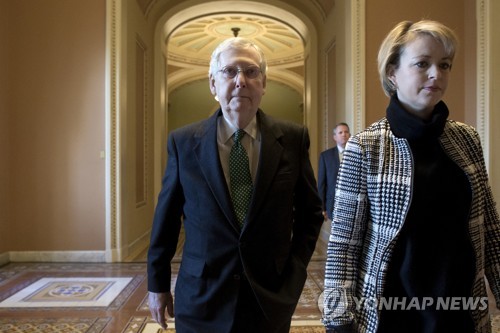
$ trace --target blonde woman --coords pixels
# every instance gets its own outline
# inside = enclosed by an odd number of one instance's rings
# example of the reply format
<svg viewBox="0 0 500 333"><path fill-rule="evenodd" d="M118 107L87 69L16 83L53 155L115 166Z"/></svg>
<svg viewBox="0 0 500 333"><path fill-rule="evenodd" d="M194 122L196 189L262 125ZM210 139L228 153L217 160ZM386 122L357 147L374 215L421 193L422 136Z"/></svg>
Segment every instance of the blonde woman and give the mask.
<svg viewBox="0 0 500 333"><path fill-rule="evenodd" d="M478 133L470 126L448 119L449 111L443 99L448 83L457 46L457 40L453 31L439 22L425 20L414 23L406 21L397 24L384 40L378 53L379 71L384 91L390 98L386 116L349 140L339 174L325 276L325 308L323 321L328 332L381 332L385 333L438 332L491 332L485 276L489 282L499 307L500 300L500 223L490 187Z"/></svg>

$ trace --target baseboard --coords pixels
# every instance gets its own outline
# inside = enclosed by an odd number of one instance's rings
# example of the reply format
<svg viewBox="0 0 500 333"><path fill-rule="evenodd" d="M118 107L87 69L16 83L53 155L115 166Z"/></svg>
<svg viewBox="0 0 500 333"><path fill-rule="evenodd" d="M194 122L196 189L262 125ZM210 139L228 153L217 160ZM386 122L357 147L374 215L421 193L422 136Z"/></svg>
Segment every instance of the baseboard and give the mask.
<svg viewBox="0 0 500 333"><path fill-rule="evenodd" d="M10 262L9 257L9 253L7 252L3 253L1 253L0 256L0 266L2 266Z"/></svg>
<svg viewBox="0 0 500 333"><path fill-rule="evenodd" d="M11 251L0 254L0 266L7 264L10 262L90 262L94 263L115 262L119 262L124 261L124 258L131 257L142 251L148 246L150 237L150 231L148 231L135 240L134 242L119 249L113 249L105 251Z"/></svg>
<svg viewBox="0 0 500 333"><path fill-rule="evenodd" d="M8 262L92 262L96 263L101 262L106 262L106 251L12 251L8 253ZM1 256L0 261L1 263Z"/></svg>

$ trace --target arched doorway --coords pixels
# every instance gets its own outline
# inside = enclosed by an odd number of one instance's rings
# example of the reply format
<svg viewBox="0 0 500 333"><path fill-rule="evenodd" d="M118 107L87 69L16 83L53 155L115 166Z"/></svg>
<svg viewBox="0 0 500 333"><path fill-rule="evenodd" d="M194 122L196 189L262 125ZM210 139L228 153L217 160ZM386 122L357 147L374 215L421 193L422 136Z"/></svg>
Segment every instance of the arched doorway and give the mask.
<svg viewBox="0 0 500 333"><path fill-rule="evenodd" d="M200 0L175 3L152 0L108 0L108 64L106 122L106 235L106 261L121 261L128 257L138 246L147 242L150 228L151 216L160 187L166 159L166 154L168 90L170 82L168 78L168 39L177 28L199 17L229 13L243 13L249 16L267 17L294 28L303 44L303 75L300 81L303 85L303 122L311 132L310 153L312 162L316 159L323 144L323 123L328 112L325 108L326 79L350 83L342 89L346 96L340 95L338 110L359 119L363 113L361 102L353 103L349 96L359 96L362 85L360 80L363 70L362 55L353 53L362 41L362 6L339 5L336 9L340 16L327 18L333 7L324 2L298 0L288 3L277 2L273 6L266 1L215 1L206 3ZM148 171L144 174L148 183L146 203L139 208L133 197L135 190L134 166L141 163L134 155L134 104L137 94L141 93L135 78L140 73L134 63L138 64L133 52L133 45L146 57L150 70L145 73L147 98L151 100L151 106L147 111L148 119L155 119L144 130L150 136L145 144ZM325 76L325 53L334 39L340 53L336 76ZM352 25L354 29L341 30L336 34L332 26L332 19L339 25ZM206 78L206 68L200 75ZM320 34L316 29L327 29ZM350 13L350 20L344 13Z"/></svg>
<svg viewBox="0 0 500 333"><path fill-rule="evenodd" d="M166 42L167 64L166 94L168 102L167 131L183 126L211 115L218 105L209 91L208 76L209 60L212 52L219 43L228 38L235 36L248 38L255 41L265 52L268 65L266 93L263 98L261 107L268 115L298 123L303 123L303 114L302 110L304 85L304 53L303 42L300 35L292 27L273 18L243 13L220 13L206 16L199 16L192 19L178 27L170 34Z"/></svg>
<svg viewBox="0 0 500 333"><path fill-rule="evenodd" d="M158 82L156 95L163 97L155 101L155 141L155 193L159 192L166 159L164 145L166 141L168 122L167 116L169 92L188 78L193 81L207 77L208 62L211 52L216 45L225 38L231 37L233 27L241 28L240 33L254 38L261 37L260 42L264 50L272 51L272 47L266 44L266 34L274 34L267 41L276 40L277 33L268 28L272 25L282 33L283 43L280 48L288 52L286 56L280 56L280 52L269 52L270 68L268 80L282 83L302 93L303 97L303 121L305 125L317 127L316 116L309 113L314 102L308 92L306 72L312 67L315 73L316 62L308 62L310 49L317 50L309 44L315 43L315 34L314 27L306 17L300 17L295 13L267 4L245 1L227 1L222 8L216 2L208 2L183 8L179 6L166 12L158 21L155 36L155 65L164 70L155 71L155 82ZM196 59L186 59L185 64L190 68L177 70L170 76L169 66L181 65L174 56L185 53L188 48L192 54L200 54ZM290 51L290 44L299 44L300 53ZM208 33L208 37L200 38L196 34ZM273 65L281 70L272 71ZM273 45L279 45L281 41Z"/></svg>

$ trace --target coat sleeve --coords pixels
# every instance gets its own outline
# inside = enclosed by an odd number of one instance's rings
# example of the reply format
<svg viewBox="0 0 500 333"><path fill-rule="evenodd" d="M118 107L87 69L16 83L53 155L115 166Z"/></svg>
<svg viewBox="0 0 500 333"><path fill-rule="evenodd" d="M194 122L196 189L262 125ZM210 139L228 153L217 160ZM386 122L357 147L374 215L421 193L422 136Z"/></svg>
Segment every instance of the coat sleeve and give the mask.
<svg viewBox="0 0 500 333"><path fill-rule="evenodd" d="M474 128L464 124L454 122L451 133L459 137L460 141L454 136L450 135L449 141L454 142L458 142L455 150L460 157L465 156L464 168L469 169L471 179L473 184L477 184L478 190L475 196L480 202L481 206L471 212L472 216L479 214L481 237L478 232L475 239L472 234L474 244L484 257L484 272L496 301L496 307L500 309L500 221L498 212L496 208L489 180L479 135Z"/></svg>
<svg viewBox="0 0 500 333"><path fill-rule="evenodd" d="M279 300L279 306L274 307L274 313L278 314L278 308L289 309L290 312L283 318L288 318L292 315L300 296L307 277L307 267L315 249L321 227L324 220L322 213L321 201L318 195L317 188L317 183L314 175L309 157L309 138L307 130L304 128L302 132L301 147L299 158L300 168L294 190L293 209L293 225L291 243L291 249L288 259L288 264L283 271L282 275L284 279L278 292L274 297ZM288 304L288 307L283 307L284 304Z"/></svg>
<svg viewBox="0 0 500 333"><path fill-rule="evenodd" d="M490 186L487 184L486 194L485 225L485 272L491 289L495 298L497 309L500 309L500 222L498 213L495 208L495 202L493 201L493 197Z"/></svg>
<svg viewBox="0 0 500 333"><path fill-rule="evenodd" d="M477 147L471 150L479 155L481 166L480 171L482 184L484 184L484 228L485 250L485 274L496 301L496 307L500 310L500 220L489 182L488 176L480 142L479 135L474 130L475 136L475 142L477 143Z"/></svg>
<svg viewBox="0 0 500 333"><path fill-rule="evenodd" d="M316 180L314 174L309 157L309 147L310 143L307 129L305 127L302 133L302 138L300 162L301 163L298 181L295 190L294 206L295 210L294 216L295 220L293 230L293 251L300 259L307 266L315 249L316 244L323 221L321 200L318 196Z"/></svg>
<svg viewBox="0 0 500 333"><path fill-rule="evenodd" d="M150 247L148 251L148 262L147 266L148 278L148 290L154 292L166 292L170 291L171 271L170 263L176 251L181 225L182 209L184 201L184 197L181 185L179 179L179 172L178 153L175 141L174 136L170 135L168 142L168 158L167 165L162 183L162 188L159 194L154 216L150 242Z"/></svg>
<svg viewBox="0 0 500 333"><path fill-rule="evenodd" d="M327 252L327 259L325 271L325 278L323 324L329 329L353 325L355 305L353 297L354 293L359 259L362 249L368 216L368 203L366 187L366 175L362 163L363 159L362 147L355 137L351 139L345 148L343 162L338 174L334 213Z"/></svg>

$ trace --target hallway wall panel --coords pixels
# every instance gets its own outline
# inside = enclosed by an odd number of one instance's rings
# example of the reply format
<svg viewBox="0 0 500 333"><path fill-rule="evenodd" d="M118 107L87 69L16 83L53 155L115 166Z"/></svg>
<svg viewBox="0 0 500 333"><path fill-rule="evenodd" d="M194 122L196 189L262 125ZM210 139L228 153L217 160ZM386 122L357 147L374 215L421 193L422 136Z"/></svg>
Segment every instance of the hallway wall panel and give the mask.
<svg viewBox="0 0 500 333"><path fill-rule="evenodd" d="M105 2L100 0L46 0L42 1L26 0L1 0L0 8L3 13L6 8L9 18L5 33L1 34L2 50L9 49L8 70L13 74L6 77L0 75L0 87L8 86L9 100L6 115L2 115L2 125L9 128L7 139L10 150L1 143L0 150L9 154L1 161L8 163L10 185L7 192L9 209L0 229L2 236L0 254L7 250L12 251L103 250L105 245L104 162L100 155L104 147L104 122Z"/></svg>

